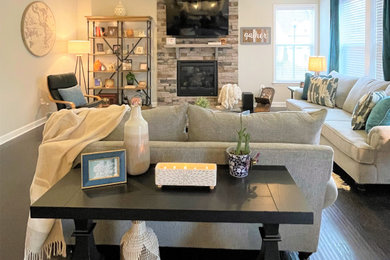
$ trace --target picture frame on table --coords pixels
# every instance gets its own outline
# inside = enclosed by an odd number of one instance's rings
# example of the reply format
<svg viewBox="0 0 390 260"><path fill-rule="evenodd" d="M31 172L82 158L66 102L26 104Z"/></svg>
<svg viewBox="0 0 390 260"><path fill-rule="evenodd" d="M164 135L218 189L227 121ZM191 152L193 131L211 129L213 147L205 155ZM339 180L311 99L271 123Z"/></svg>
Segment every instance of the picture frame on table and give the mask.
<svg viewBox="0 0 390 260"><path fill-rule="evenodd" d="M86 189L99 187L111 185L122 184L127 182L126 160L126 149L121 149L119 150L114 150L101 152L87 153L81 153L81 188Z"/></svg>
<svg viewBox="0 0 390 260"><path fill-rule="evenodd" d="M146 70L144 71L148 70L148 68L147 63L140 63L139 66L139 70Z"/></svg>
<svg viewBox="0 0 390 260"><path fill-rule="evenodd" d="M102 82L100 78L95 78L94 81L94 86L97 87L102 87Z"/></svg>
<svg viewBox="0 0 390 260"><path fill-rule="evenodd" d="M96 53L99 54L103 54L105 53L104 48L104 44L102 43L96 43Z"/></svg>
<svg viewBox="0 0 390 260"><path fill-rule="evenodd" d="M118 27L114 26L108 26L107 31L107 36L110 37L117 37L118 35Z"/></svg>
<svg viewBox="0 0 390 260"><path fill-rule="evenodd" d="M116 44L114 45L113 46L113 53L118 55L121 54L121 45L117 44Z"/></svg>

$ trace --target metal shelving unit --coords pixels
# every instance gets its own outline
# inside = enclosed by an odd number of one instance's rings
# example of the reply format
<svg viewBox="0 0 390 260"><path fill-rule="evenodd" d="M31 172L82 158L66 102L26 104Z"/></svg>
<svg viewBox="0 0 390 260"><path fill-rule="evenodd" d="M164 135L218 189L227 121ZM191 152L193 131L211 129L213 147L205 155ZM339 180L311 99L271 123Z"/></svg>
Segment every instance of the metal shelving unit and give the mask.
<svg viewBox="0 0 390 260"><path fill-rule="evenodd" d="M87 16L87 27L88 39L93 43L92 53L88 55L88 91L92 91L94 95L116 93L117 104L121 104L126 103L125 97L135 91L141 93L143 98L143 105L150 106L151 102L151 39L152 41L151 26L152 18L148 16L127 16L123 17L107 16ZM128 72L146 76L141 76L146 82L146 87L137 87L131 88L125 86L124 81ZM115 70L95 71L93 67L96 60L101 57L110 58L115 64ZM147 63L147 70L135 69L132 63L132 70L123 70L123 61L132 58L141 59L143 63ZM104 75L105 79L114 79L116 82L115 88L95 87L94 80L91 83L91 73L93 79L98 78L97 76ZM125 29L132 25L140 26L139 23L144 23L143 28L145 28L145 36L134 36L128 37L124 35ZM117 28L117 36L96 36L96 27L104 27L113 26L114 23ZM101 41L114 53L97 53L96 46L97 41ZM143 54L135 54L134 51L140 45L146 46ZM121 49L120 53L115 54L113 45L120 45ZM130 45L131 42L132 46L125 55L123 51L125 44ZM90 63L92 60L92 67Z"/></svg>

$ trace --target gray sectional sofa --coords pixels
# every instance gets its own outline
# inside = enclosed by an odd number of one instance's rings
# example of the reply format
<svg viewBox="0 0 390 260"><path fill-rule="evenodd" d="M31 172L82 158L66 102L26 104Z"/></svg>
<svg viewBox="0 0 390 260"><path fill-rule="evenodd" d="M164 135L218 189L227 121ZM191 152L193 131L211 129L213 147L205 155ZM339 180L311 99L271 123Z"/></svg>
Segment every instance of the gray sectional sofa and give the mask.
<svg viewBox="0 0 390 260"><path fill-rule="evenodd" d="M336 108L330 108L313 104L301 99L303 90L300 89L294 92L294 99L287 100L286 105L288 110L293 111L310 111L314 109L327 109L328 113L322 130L320 143L332 147L334 151L334 161L359 184L390 184L390 126L375 126L368 134L363 130L352 130L351 126L352 114L354 108L360 97L369 92L383 90L390 96L390 82L374 80L366 77L360 78L346 76L333 71L329 74L339 79L336 95Z"/></svg>
<svg viewBox="0 0 390 260"><path fill-rule="evenodd" d="M323 109L309 113L299 112L262 113L253 114L244 117L243 122L252 136L251 147L253 152L260 151L259 165L285 165L310 204L314 212L314 225L281 225L280 230L282 238L279 249L314 253L317 249L321 222L322 210L333 203L337 197L337 188L331 176L333 161L333 150L329 146L319 145L320 132L327 111ZM151 163L178 161L193 162L207 162L221 164L226 164L225 148L235 145L236 137L236 130L240 128L240 121L238 113L218 113L195 106L183 104L169 107L160 107L142 112L149 125L151 157ZM262 244L258 230L259 224L164 222L147 222L157 234L160 246L214 248L245 249L259 249ZM97 244L119 244L121 237L130 227L130 221L99 221L95 233ZM124 123L128 118L128 112L119 126L108 136L104 140L91 144L85 148L83 152L101 151L119 148L123 147L123 131ZM69 241L73 225L71 221L64 221L65 238ZM75 165L80 160L76 158ZM188 133L184 130L188 126Z"/></svg>

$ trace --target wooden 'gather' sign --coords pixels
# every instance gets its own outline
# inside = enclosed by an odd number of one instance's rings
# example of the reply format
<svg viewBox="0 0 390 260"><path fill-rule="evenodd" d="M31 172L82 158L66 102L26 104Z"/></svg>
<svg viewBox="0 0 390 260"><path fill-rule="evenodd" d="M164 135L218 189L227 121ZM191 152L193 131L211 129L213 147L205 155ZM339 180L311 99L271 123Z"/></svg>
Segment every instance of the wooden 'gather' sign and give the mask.
<svg viewBox="0 0 390 260"><path fill-rule="evenodd" d="M240 30L241 41L239 42L242 44L270 44L271 42L271 27L241 27Z"/></svg>

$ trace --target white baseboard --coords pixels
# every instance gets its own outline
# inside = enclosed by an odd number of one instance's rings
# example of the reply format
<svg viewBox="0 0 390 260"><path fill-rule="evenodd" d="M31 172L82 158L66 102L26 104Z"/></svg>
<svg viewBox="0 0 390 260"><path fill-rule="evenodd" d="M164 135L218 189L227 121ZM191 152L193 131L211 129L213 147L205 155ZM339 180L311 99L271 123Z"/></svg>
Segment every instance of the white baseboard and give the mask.
<svg viewBox="0 0 390 260"><path fill-rule="evenodd" d="M151 102L151 106L153 107L157 107L158 103L159 102Z"/></svg>
<svg viewBox="0 0 390 260"><path fill-rule="evenodd" d="M41 126L42 125L46 122L47 118L45 117L42 118L26 125L10 132L4 135L0 136L0 145L1 145L7 142L32 130L37 127Z"/></svg>
<svg viewBox="0 0 390 260"><path fill-rule="evenodd" d="M286 107L286 102L272 102L272 107Z"/></svg>

